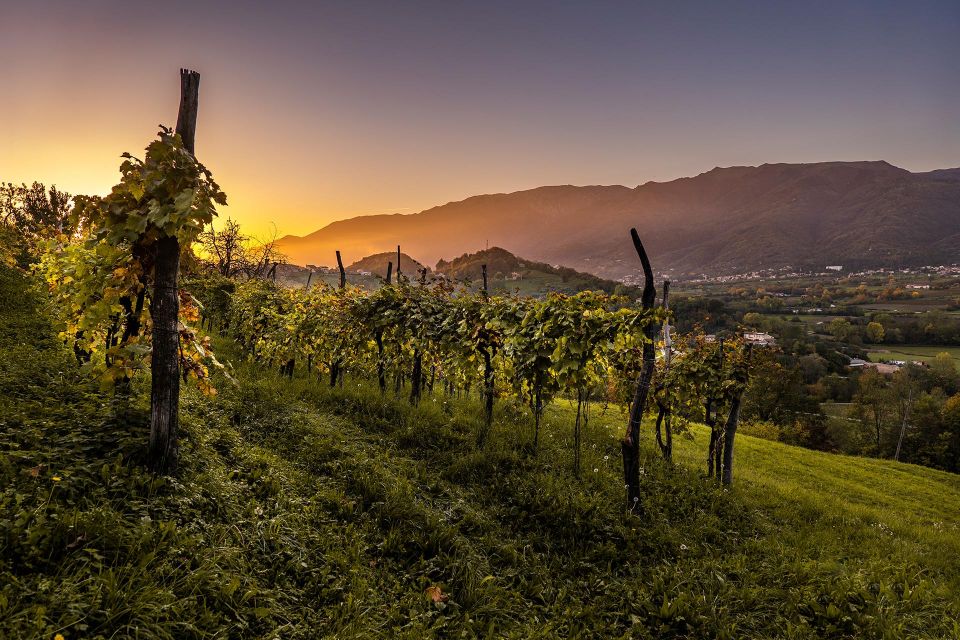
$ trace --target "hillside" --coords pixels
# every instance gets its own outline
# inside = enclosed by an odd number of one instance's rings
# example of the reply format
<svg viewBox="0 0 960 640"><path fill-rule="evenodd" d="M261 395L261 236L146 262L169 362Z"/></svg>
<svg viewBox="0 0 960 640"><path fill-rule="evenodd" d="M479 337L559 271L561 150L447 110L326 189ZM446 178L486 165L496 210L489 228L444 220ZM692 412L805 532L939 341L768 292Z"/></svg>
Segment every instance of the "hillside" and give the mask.
<svg viewBox="0 0 960 640"><path fill-rule="evenodd" d="M367 256L345 267L348 271L355 272L366 271L384 277L387 270L388 263L393 263L393 269L395 274L397 269L396 252L383 252ZM422 268L430 269L405 253L401 252L400 266L402 273L411 278L415 279Z"/></svg>
<svg viewBox="0 0 960 640"><path fill-rule="evenodd" d="M487 265L488 272L491 276L497 274L508 276L513 273L518 273L536 263L527 263L508 251L499 247L494 247L469 254L464 254L449 261L441 259L437 263L437 271L453 279L477 279L482 270L482 265ZM539 266L551 269L550 265L540 264Z"/></svg>
<svg viewBox="0 0 960 640"><path fill-rule="evenodd" d="M677 439L679 465L664 466L648 447L642 479L645 499L635 518L623 518L618 435L625 419L617 409L597 407L584 436L584 477L576 481L569 472L571 412L565 401L555 402L547 414L539 456L521 455L528 428L507 405L499 410L488 450L476 451L473 435L479 413L474 400L426 401L419 407L355 384L333 390L300 372L290 382L244 359L227 338L215 340L219 354L235 364L236 386L220 379L215 399L183 387L181 465L177 478L156 478L141 468L148 389L138 383L127 414L120 419L98 388L83 378L46 314L43 300L20 274L0 265L0 552L0 638L92 637L188 638L555 637L938 638L956 636L960 602L960 481L957 476L905 464L833 456L740 436L738 442L739 483L728 492L698 478L704 433Z"/></svg>
<svg viewBox="0 0 960 640"><path fill-rule="evenodd" d="M481 280L483 264L487 266L488 280L492 291L511 291L516 290L525 295L541 295L549 292L574 293L585 290L603 291L611 293L617 290L627 291L624 286L614 281L603 279L588 273L579 272L568 267L558 266L523 259L498 246L468 254L464 254L450 261L440 260L437 264L437 272L455 280L477 283Z"/></svg>
<svg viewBox="0 0 960 640"><path fill-rule="evenodd" d="M956 168L916 174L881 161L798 164L768 164L756 167L717 168L694 177L637 186L551 186L505 194L480 195L408 215L375 215L338 221L304 237L287 236L280 241L284 252L296 263L315 262L339 249L362 256L396 243L426 262L476 251L489 243L535 261L565 265L614 280L637 273L637 265L626 230L637 226L657 270L674 274L739 272L784 266L821 268L828 263L857 267L960 262L960 182Z"/></svg>

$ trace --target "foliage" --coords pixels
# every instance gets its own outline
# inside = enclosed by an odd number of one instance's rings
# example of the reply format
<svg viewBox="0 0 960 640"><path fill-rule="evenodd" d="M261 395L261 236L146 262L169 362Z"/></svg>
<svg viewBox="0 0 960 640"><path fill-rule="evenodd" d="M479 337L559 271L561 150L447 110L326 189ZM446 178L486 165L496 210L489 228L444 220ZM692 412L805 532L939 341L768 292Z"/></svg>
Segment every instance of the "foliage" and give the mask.
<svg viewBox="0 0 960 640"><path fill-rule="evenodd" d="M72 207L72 195L59 190L53 185L48 190L42 183L34 182L30 187L25 184L0 183L0 226L15 227L24 239L31 240L47 235L61 233L72 233L70 219Z"/></svg>
<svg viewBox="0 0 960 640"><path fill-rule="evenodd" d="M747 370L756 366L749 360L745 344L741 339L709 340L701 331L679 337L675 341L676 352L672 355L668 370L661 361L663 370L658 383L655 397L657 406L669 407L674 415L680 420L678 428L691 421L702 422L707 418L705 413L707 404L711 404L713 411L719 413L746 390Z"/></svg>
<svg viewBox="0 0 960 640"><path fill-rule="evenodd" d="M188 246L212 220L216 213L215 205L226 205L226 196L213 179L211 172L201 164L185 149L179 136L166 127L161 127L158 138L148 145L144 161L127 153L121 154L125 161L120 165L121 180L105 198L85 197L77 203L77 216L92 227L92 239L113 244L126 244L148 247L161 237L177 237L182 246Z"/></svg>
<svg viewBox="0 0 960 640"><path fill-rule="evenodd" d="M287 382L253 362L237 364L238 387L228 385L211 401L185 390L181 477L159 478L140 467L146 421L145 399L138 389L131 421L112 421L103 410L103 398L78 375L72 356L55 338L41 297L24 288L22 275L0 270L0 637L25 638L141 637L154 638L588 637L597 633L630 638L751 637L820 638L949 637L957 634L960 489L956 477L922 468L822 454L744 437L738 446L745 482L729 493L697 479L703 430L678 443L678 465L664 466L648 447L643 454L644 513L626 521L621 516L618 460L623 413L599 411L584 436L584 477L574 481L566 471L571 409L557 401L545 413L543 454L534 460L514 453L523 436L505 402L500 408L489 448L476 452L471 434L479 418L472 402L434 396L415 407L361 382L333 390L304 375ZM242 355L224 340L217 349L234 357Z"/></svg>
<svg viewBox="0 0 960 640"><path fill-rule="evenodd" d="M450 392L484 383L486 360L490 360L497 395L512 393L528 399L535 412L538 396L540 411L553 394L623 388L636 377L644 326L662 320L663 310L644 311L627 303L627 299L590 292L569 296L554 294L540 300L511 297L492 297L453 289L441 282L433 286L416 286L407 281L368 293L356 288L336 289L321 284L309 290L284 288L259 279L237 284L224 324L254 359L280 366L292 362L308 362L316 371L332 373L334 366L359 376L393 376L398 390L403 382L429 371L428 387L438 383Z"/></svg>
<svg viewBox="0 0 960 640"><path fill-rule="evenodd" d="M84 233L69 236L61 233L48 242L38 268L44 276L56 300L64 338L73 342L75 352L105 383L128 379L135 373L145 369L145 359L151 354L149 317L142 319L143 306L152 300L146 295L152 272L154 242L163 237L176 237L187 247L216 213L215 206L226 203L226 197L212 178L212 174L185 149L178 135L162 126L158 139L148 145L144 161L125 153L121 168L121 180L106 197L76 196L72 213L74 227ZM180 356L185 379L194 379L207 392L213 392L208 367L218 365L209 348L187 324L200 319L192 297L181 291ZM139 330L144 321L147 331Z"/></svg>
<svg viewBox="0 0 960 640"><path fill-rule="evenodd" d="M869 342L876 343L880 343L884 342L885 332L883 325L878 322L869 322L866 327L866 337Z"/></svg>

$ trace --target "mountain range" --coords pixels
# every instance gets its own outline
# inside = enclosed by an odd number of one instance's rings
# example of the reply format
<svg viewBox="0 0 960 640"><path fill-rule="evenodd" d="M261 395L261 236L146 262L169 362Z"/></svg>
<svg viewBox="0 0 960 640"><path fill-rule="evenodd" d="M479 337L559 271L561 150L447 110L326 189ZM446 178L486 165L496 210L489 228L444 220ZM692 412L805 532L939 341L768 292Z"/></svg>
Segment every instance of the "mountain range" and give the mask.
<svg viewBox="0 0 960 640"><path fill-rule="evenodd" d="M717 275L775 268L814 269L830 264L853 268L886 267L960 262L960 168L914 173L882 161L787 164L717 168L693 177L636 186L548 186L510 193L479 195L412 214L369 215L334 222L304 237L286 236L279 241L280 248L294 264L331 264L336 249L354 259L400 246L425 265L495 245L528 259L567 266L614 280L635 275L639 266L628 234L636 226L657 271L679 277L702 274Z"/></svg>

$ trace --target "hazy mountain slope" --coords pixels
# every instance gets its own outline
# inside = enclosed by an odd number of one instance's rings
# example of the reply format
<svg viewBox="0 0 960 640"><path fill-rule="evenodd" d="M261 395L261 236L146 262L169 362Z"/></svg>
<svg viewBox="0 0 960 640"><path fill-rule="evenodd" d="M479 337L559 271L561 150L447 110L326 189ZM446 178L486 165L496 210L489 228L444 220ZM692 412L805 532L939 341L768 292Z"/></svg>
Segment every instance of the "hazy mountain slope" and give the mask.
<svg viewBox="0 0 960 640"><path fill-rule="evenodd" d="M636 259L626 231L633 225L639 229L657 270L677 273L738 272L768 267L843 264L851 267L960 261L960 170L950 169L914 174L882 161L763 165L758 167L717 168L697 176L663 183L648 183L632 189L621 186L554 186L512 193L477 196L410 215L367 216L336 222L305 237L283 237L281 246L294 262L330 263L336 248L348 255L367 255L398 244L426 263L495 245L529 259L564 265L615 279L636 272Z"/></svg>
<svg viewBox="0 0 960 640"><path fill-rule="evenodd" d="M483 265L487 267L491 291L501 290L510 291L516 290L527 295L540 295L545 290L571 294L585 290L605 291L609 293L634 290L617 282L601 278L560 265L555 266L548 264L524 259L497 246L469 254L464 254L450 261L438 260L436 271L453 280L473 282L477 287L481 281Z"/></svg>
<svg viewBox="0 0 960 640"><path fill-rule="evenodd" d="M392 252L383 252L367 256L349 265L346 269L351 272L366 271L382 276L386 274L388 263L393 263L393 272L396 273L397 267L396 251ZM419 270L425 268L425 266L404 252L401 252L401 272L411 278L417 278L419 275Z"/></svg>

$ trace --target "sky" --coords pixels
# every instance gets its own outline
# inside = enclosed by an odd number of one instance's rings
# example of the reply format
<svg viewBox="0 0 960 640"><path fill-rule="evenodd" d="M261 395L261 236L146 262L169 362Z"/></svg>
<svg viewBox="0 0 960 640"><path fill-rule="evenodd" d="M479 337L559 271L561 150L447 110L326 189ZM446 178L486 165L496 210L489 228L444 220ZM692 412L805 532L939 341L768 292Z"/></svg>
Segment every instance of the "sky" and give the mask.
<svg viewBox="0 0 960 640"><path fill-rule="evenodd" d="M228 194L230 205L222 211L257 236L309 233L336 219L376 213L408 213L478 194L504 192L555 184L637 184L694 175L718 166L838 160L884 160L914 171L960 166L960 2L834 0L830 2L653 2L417 1L269 2L0 0L0 181L47 183L75 193L106 193L117 180L121 152L141 152L163 124L175 124L181 66L201 72L196 151Z"/></svg>

